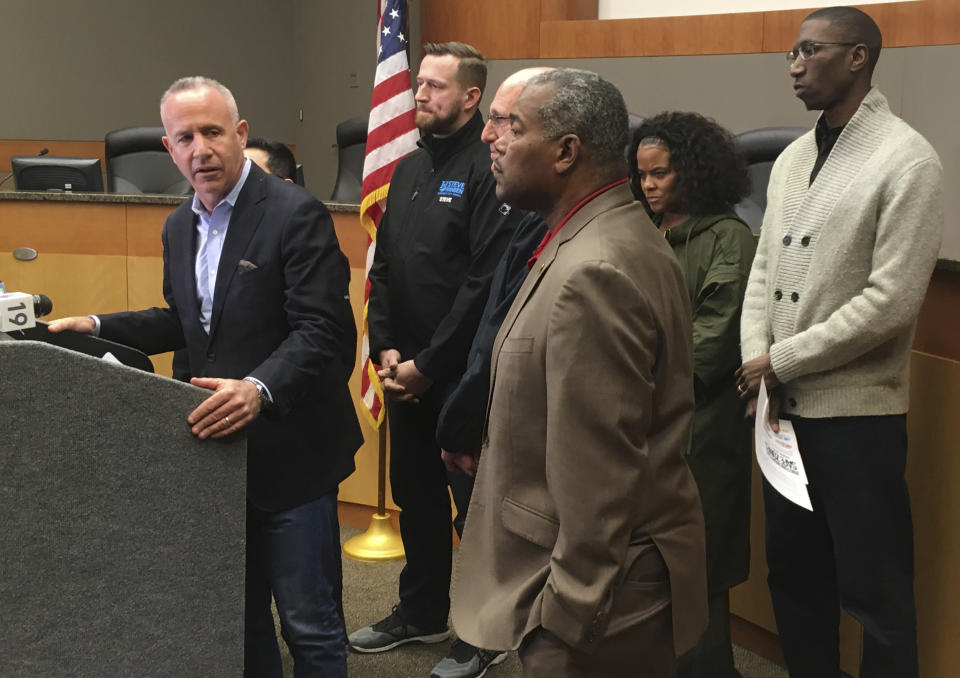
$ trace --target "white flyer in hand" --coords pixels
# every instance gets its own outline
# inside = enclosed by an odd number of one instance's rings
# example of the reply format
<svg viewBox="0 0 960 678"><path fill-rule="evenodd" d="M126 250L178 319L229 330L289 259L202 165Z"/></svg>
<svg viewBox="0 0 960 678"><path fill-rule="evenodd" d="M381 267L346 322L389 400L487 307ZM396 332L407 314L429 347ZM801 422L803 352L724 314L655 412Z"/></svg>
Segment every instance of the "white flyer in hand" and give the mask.
<svg viewBox="0 0 960 678"><path fill-rule="evenodd" d="M807 489L807 479L803 466L795 433L791 421L779 419L780 432L774 432L769 423L769 402L765 382L761 379L760 389L757 406L755 430L755 447L758 463L766 480L787 499L808 510L813 510Z"/></svg>

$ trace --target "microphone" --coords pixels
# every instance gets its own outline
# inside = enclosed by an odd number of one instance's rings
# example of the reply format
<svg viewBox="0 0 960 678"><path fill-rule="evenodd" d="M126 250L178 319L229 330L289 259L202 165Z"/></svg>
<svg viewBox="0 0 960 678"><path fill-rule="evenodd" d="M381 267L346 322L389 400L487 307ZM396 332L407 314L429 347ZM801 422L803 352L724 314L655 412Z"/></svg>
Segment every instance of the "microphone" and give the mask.
<svg viewBox="0 0 960 678"><path fill-rule="evenodd" d="M34 295L16 292L0 294L0 332L8 332L28 329L36 326L36 317L47 315L52 311L52 301L45 295L40 294Z"/></svg>
<svg viewBox="0 0 960 678"><path fill-rule="evenodd" d="M32 297L35 317L41 317L49 315L52 312L53 306L51 299L47 296L43 294L34 294Z"/></svg>

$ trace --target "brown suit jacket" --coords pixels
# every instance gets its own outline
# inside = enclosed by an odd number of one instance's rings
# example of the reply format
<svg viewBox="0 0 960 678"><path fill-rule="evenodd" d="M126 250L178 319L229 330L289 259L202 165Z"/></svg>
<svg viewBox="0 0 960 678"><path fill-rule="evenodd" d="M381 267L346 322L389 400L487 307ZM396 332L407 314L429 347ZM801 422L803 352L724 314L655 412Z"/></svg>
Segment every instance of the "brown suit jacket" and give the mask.
<svg viewBox="0 0 960 678"><path fill-rule="evenodd" d="M675 649L679 653L693 645L706 625L707 609L703 519L697 489L682 455L688 444L693 405L691 314L683 277L672 251L624 184L599 195L579 210L548 245L526 279L503 324L494 345L486 434L454 581L452 615L458 635L479 648L516 649L526 634L541 626L571 646L589 652L606 636L630 627L672 603ZM665 560L670 582L662 575Z"/></svg>

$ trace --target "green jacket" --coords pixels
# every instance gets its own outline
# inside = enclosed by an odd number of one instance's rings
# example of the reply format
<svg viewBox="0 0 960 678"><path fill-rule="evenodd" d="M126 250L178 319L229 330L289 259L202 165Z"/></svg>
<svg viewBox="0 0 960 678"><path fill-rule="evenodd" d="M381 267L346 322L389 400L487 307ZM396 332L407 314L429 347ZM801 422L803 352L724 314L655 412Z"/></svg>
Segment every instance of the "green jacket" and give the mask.
<svg viewBox="0 0 960 678"><path fill-rule="evenodd" d="M745 580L749 572L749 538L751 451L750 426L744 419L744 405L736 391L734 373L741 363L739 327L742 303L757 243L749 227L732 213L689 218L665 233L684 272L693 314L694 364L696 406L688 462L699 487L705 516L708 572L708 582L711 594L721 592Z"/></svg>

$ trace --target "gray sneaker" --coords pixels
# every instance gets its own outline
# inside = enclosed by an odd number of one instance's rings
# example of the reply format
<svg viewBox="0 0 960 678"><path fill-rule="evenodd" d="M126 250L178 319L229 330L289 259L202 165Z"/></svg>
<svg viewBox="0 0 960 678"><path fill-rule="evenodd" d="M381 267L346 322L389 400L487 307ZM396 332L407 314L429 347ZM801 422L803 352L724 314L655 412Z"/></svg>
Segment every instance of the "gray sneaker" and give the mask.
<svg viewBox="0 0 960 678"><path fill-rule="evenodd" d="M452 644L448 655L437 664L430 675L430 678L479 678L485 675L489 667L499 664L506 659L508 653L491 650L479 649L459 639Z"/></svg>
<svg viewBox="0 0 960 678"><path fill-rule="evenodd" d="M417 642L426 644L442 642L449 637L449 630L445 625L435 629L424 629L408 623L402 616L399 610L399 606L395 606L389 616L373 625L359 629L350 634L348 638L348 644L353 650L363 653L375 653L387 651L403 644Z"/></svg>

